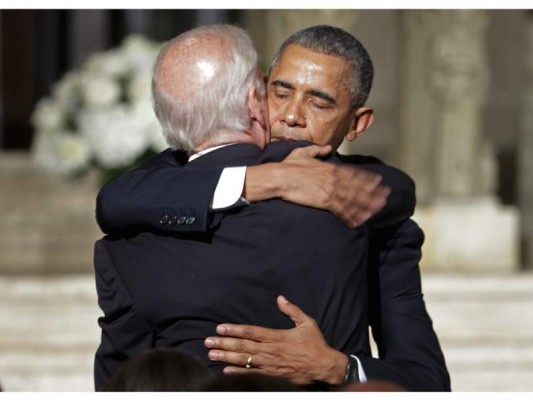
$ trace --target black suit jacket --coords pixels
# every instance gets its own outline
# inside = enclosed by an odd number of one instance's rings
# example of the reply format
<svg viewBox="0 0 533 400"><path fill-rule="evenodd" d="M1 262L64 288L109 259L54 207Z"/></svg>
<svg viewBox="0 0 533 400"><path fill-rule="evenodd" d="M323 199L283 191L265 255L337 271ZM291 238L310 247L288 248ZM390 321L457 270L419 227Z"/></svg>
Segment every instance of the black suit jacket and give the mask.
<svg viewBox="0 0 533 400"><path fill-rule="evenodd" d="M369 356L366 281L367 249L367 227L350 229L330 213L274 199L225 213L209 231L182 235L145 232L131 236L106 237L95 244L96 280L100 306L105 314L99 321L102 331L102 342L96 354L95 377L97 390L113 376L128 357L152 347L172 347L198 357L215 371L221 371L221 365L208 360L203 341L207 336L216 335L215 326L223 322L244 323L284 329L293 327L293 323L279 311L276 305L276 295L283 294L316 320L328 343L344 352L365 356ZM292 146L283 143L269 147L263 152L254 145L238 144L217 150L187 164L183 169L198 170L215 166L252 165L265 160L281 160Z"/></svg>
<svg viewBox="0 0 533 400"><path fill-rule="evenodd" d="M415 204L415 190L413 181L400 170L384 164L374 157L352 155L340 157L342 161L383 175L383 183L393 188L386 207L367 224L370 228L370 261L368 267L369 301L369 313L372 332L379 349L379 359L361 356L361 361L369 379L386 379L404 386L411 390L430 390L445 391L450 390L450 381L442 352L424 303L421 288L419 264L424 234L415 223L407 219L412 215ZM194 170L179 167L186 164L188 158L182 152L166 150L138 169L124 174L103 188L98 195L96 215L101 228L105 233L124 234L139 231L170 232L206 232L216 225L224 213L209 211L209 204L223 167L215 166ZM190 218L194 217L196 222L188 225L160 223L165 215L167 220L173 216Z"/></svg>

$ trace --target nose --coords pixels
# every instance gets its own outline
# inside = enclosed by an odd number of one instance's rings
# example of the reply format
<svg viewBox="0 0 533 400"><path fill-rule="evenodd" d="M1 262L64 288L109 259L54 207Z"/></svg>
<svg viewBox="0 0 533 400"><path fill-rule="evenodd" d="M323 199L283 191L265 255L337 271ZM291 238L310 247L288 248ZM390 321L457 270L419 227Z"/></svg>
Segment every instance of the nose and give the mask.
<svg viewBox="0 0 533 400"><path fill-rule="evenodd" d="M288 103L284 113L284 121L288 126L292 127L297 126L304 127L306 123L305 115L302 109L302 107L299 101L294 100Z"/></svg>

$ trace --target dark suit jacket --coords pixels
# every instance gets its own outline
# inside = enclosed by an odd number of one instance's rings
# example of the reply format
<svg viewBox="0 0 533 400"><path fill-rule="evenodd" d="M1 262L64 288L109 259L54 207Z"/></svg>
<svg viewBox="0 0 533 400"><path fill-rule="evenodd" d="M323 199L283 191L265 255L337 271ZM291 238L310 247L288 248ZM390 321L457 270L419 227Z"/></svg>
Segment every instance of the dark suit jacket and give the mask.
<svg viewBox="0 0 533 400"><path fill-rule="evenodd" d="M128 357L152 347L171 347L197 356L215 371L220 371L221 365L208 360L203 341L207 336L216 335L215 326L223 322L244 323L284 329L293 327L293 323L279 311L276 305L276 295L283 294L316 320L329 344L340 350L362 356L369 355L366 287L367 227L350 229L330 213L274 199L258 203L224 214L208 232L181 235L144 232L130 236L106 237L96 243L95 254L96 280L100 306L105 314L99 321L102 331L102 342L96 354L95 381L98 390L116 372ZM217 150L187 164L183 169L200 170L218 165L252 165L261 161L282 159L290 145L284 143L269 147L262 153L258 147L247 144L238 144Z"/></svg>
<svg viewBox="0 0 533 400"><path fill-rule="evenodd" d="M438 339L433 329L431 318L427 312L423 298L419 263L424 236L422 231L415 222L409 219L401 224L381 229L370 228L370 244L368 277L369 283L369 314L372 333L379 350L379 359L364 356L361 360L368 377L395 382L411 390L422 391L450 391L450 379Z"/></svg>
<svg viewBox="0 0 533 400"><path fill-rule="evenodd" d="M362 363L369 379L387 379L413 390L450 390L450 381L441 349L424 304L421 289L419 263L423 238L423 233L415 223L407 219L412 215L415 204L415 190L413 181L400 170L384 164L373 156L340 156L341 160L383 175L383 183L393 188L385 209L368 222L371 235L370 262L368 266L369 300L369 313L373 336L378 346L380 360L362 356ZM103 188L97 198L97 219L103 231L107 233L123 234L138 231L171 232L205 232L215 226L224 213L209 211L209 204L223 167L213 166L197 170L178 168L187 162L187 157L182 152L166 150L138 169L124 174ZM159 223L165 215L167 220L173 216L189 218L194 217L196 223L185 225ZM225 322L234 322L232 318Z"/></svg>

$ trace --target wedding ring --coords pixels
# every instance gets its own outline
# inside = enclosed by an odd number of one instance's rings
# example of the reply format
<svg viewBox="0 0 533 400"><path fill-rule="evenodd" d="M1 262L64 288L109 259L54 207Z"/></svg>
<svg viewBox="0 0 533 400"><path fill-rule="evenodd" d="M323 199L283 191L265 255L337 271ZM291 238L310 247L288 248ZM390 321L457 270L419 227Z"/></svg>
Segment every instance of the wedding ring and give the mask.
<svg viewBox="0 0 533 400"><path fill-rule="evenodd" d="M253 355L250 355L247 360L245 366L248 370L249 369L252 367L253 358Z"/></svg>

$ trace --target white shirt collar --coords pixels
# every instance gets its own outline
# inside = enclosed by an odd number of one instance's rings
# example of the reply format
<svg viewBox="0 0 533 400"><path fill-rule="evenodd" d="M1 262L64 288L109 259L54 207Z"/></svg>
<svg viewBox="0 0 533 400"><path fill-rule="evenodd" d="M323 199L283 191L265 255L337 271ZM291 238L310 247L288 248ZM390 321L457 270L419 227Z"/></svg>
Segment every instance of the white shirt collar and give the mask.
<svg viewBox="0 0 533 400"><path fill-rule="evenodd" d="M237 143L230 143L228 144L224 144L212 147L207 148L202 150L201 151L190 156L188 160L189 162L206 154L212 151L228 146L235 144Z"/></svg>

